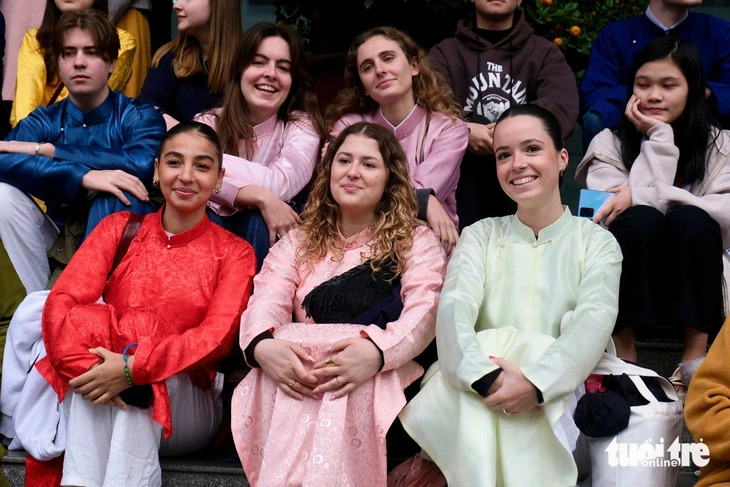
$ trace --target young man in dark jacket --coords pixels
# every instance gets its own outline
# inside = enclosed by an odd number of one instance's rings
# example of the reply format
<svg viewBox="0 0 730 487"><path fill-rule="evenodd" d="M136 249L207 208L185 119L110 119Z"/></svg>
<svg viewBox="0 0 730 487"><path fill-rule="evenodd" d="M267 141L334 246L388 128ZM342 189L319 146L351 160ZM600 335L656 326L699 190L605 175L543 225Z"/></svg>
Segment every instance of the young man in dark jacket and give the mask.
<svg viewBox="0 0 730 487"><path fill-rule="evenodd" d="M493 157L492 134L494 123L504 110L515 104L535 103L548 109L559 119L564 138L572 132L578 115L578 93L574 75L559 48L551 42L536 35L526 21L524 12L517 8L522 0L473 0L475 7L475 20L463 20L458 23L455 37L446 39L432 48L428 56L442 71L452 85L457 101L463 106L462 115L466 118L470 131L469 147L461 166L461 176L457 195L457 210L462 228L484 217L506 215L515 211L514 203L504 195L496 178L495 162Z"/></svg>

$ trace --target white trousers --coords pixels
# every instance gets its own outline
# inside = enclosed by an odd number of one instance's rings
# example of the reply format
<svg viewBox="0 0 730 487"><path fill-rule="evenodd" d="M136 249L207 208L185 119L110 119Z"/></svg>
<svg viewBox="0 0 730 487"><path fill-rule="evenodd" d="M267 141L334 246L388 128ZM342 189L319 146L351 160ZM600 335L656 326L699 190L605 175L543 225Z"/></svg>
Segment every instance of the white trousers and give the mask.
<svg viewBox="0 0 730 487"><path fill-rule="evenodd" d="M0 432L13 439L9 449L25 449L37 460L50 460L65 452L63 485L103 486L160 486L161 480L158 453L162 455L186 455L205 447L215 436L222 421L222 403L220 396L223 385L223 375L218 373L211 388L203 390L192 384L186 372L166 379L172 417L173 435L167 440L162 440L162 427L152 419L152 408L142 410L130 405L126 411L108 406L96 406L69 390L62 404L58 403L57 395L32 364L46 355L41 334L41 318L48 291L30 294L21 304L10 323L5 349L2 388L0 392Z"/></svg>
<svg viewBox="0 0 730 487"><path fill-rule="evenodd" d="M216 435L222 419L222 402L219 397L223 382L222 374L218 374L215 385L204 391L193 384L184 372L166 380L170 400L173 433L169 440L162 439L162 427L152 419L152 407L143 410L129 405L126 411L115 407L95 405L69 390L72 395L67 428L67 441L62 482L63 486L107 487L130 486L149 487L161 485L161 472L158 455L188 455L206 446Z"/></svg>
<svg viewBox="0 0 730 487"><path fill-rule="evenodd" d="M0 183L0 238L17 273L27 293L43 290L47 284L50 276L50 271L47 254L48 250L54 242L59 232L51 220L26 193L6 183Z"/></svg>
<svg viewBox="0 0 730 487"><path fill-rule="evenodd" d="M61 455L64 451L66 443L66 419L70 402L67 398L61 406L58 402L58 396L33 365L46 355L42 335L41 316L49 290L30 294L22 301L12 319L8 329L3 360L3 377L0 395L0 433L13 440L8 447L9 450L25 449L30 455L39 460L46 461Z"/></svg>

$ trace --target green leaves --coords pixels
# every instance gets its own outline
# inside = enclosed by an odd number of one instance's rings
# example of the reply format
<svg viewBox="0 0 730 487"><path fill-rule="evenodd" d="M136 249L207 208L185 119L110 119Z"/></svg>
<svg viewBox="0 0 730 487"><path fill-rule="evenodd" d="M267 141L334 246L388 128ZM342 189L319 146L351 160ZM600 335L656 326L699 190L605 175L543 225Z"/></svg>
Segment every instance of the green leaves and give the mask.
<svg viewBox="0 0 730 487"><path fill-rule="evenodd" d="M646 8L649 0L576 0L572 1L558 0L535 0L523 4L525 13L529 22L535 30L536 34L551 40L563 50L578 79L582 77L587 61L592 43L603 26L616 20L642 14Z"/></svg>

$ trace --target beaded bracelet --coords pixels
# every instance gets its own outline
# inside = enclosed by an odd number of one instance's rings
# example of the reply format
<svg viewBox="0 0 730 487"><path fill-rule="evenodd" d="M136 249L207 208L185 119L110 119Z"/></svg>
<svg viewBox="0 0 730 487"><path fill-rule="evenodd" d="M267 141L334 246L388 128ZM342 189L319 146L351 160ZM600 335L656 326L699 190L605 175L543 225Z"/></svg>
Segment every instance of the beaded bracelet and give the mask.
<svg viewBox="0 0 730 487"><path fill-rule="evenodd" d="M129 386L134 386L128 366L128 358L127 351L132 347L136 347L138 343L131 343L124 348L122 355L124 362L124 370L125 378Z"/></svg>

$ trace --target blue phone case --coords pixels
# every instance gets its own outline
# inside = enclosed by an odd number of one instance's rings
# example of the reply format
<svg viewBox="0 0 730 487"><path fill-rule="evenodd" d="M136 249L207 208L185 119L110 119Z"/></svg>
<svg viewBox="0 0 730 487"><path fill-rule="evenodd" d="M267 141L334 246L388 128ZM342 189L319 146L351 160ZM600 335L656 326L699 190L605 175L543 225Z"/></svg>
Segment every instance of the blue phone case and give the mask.
<svg viewBox="0 0 730 487"><path fill-rule="evenodd" d="M596 214L605 202L615 197L615 193L585 189L581 189L578 208L578 216L593 219Z"/></svg>

